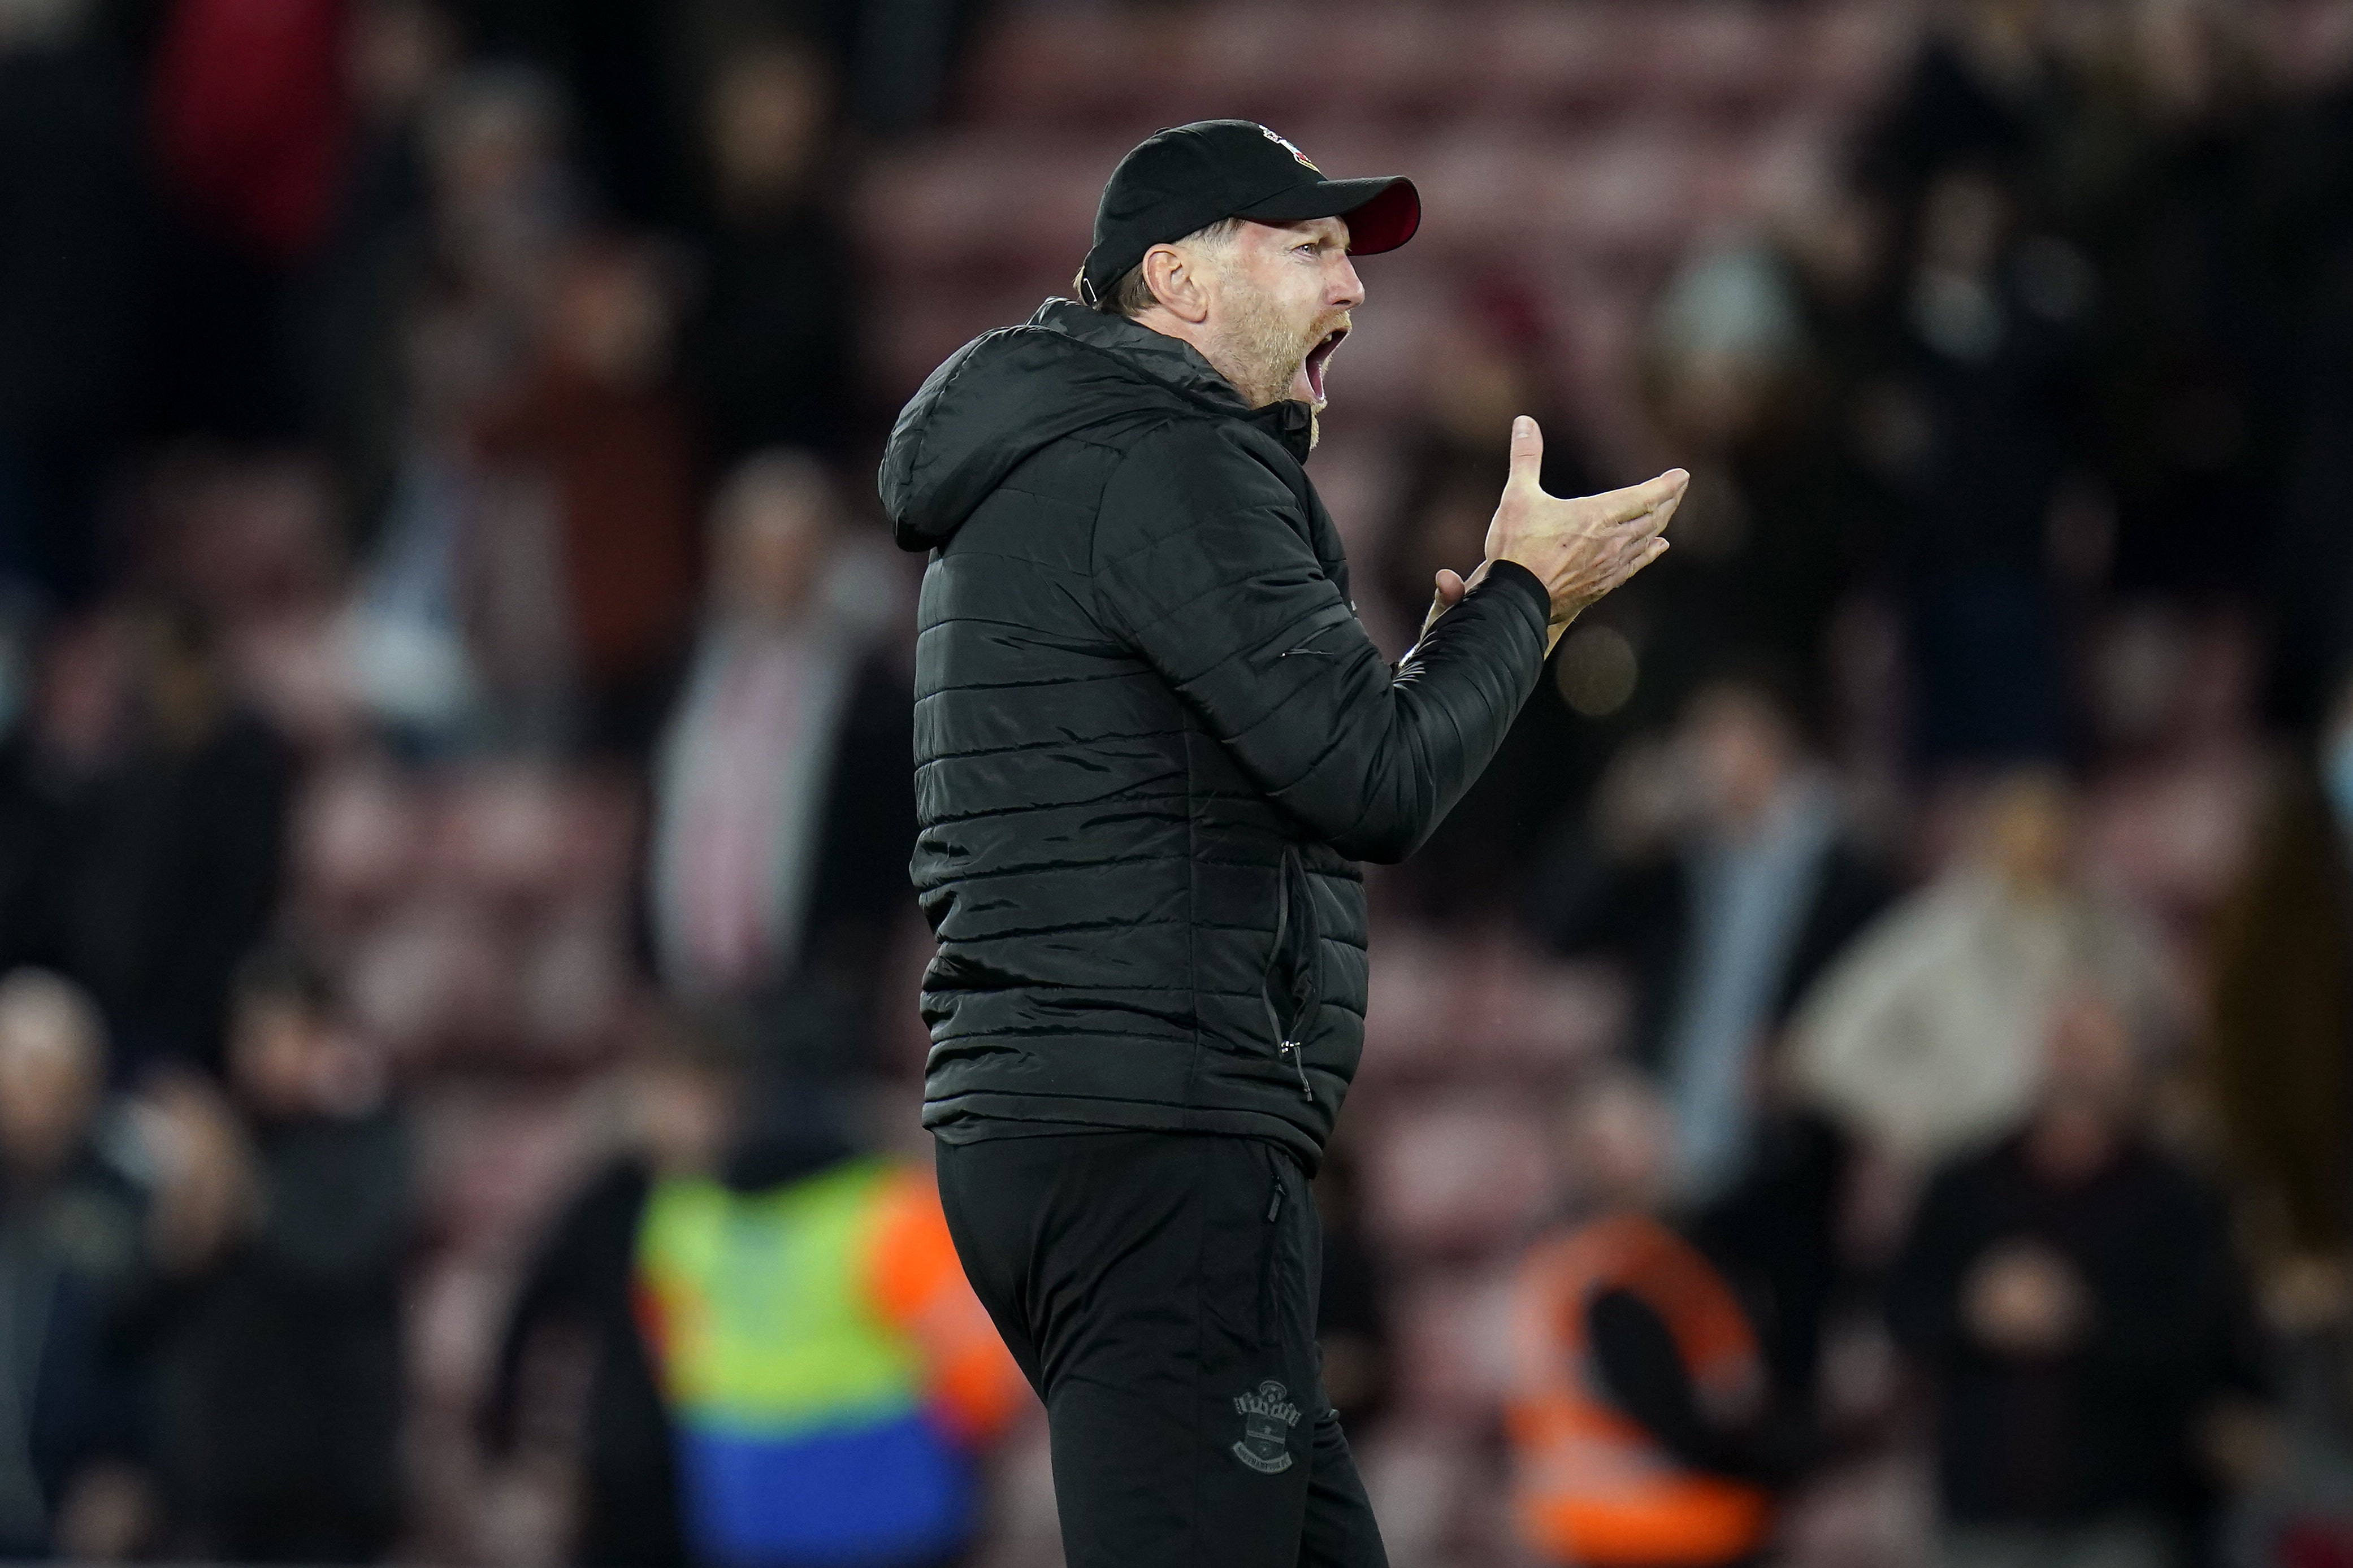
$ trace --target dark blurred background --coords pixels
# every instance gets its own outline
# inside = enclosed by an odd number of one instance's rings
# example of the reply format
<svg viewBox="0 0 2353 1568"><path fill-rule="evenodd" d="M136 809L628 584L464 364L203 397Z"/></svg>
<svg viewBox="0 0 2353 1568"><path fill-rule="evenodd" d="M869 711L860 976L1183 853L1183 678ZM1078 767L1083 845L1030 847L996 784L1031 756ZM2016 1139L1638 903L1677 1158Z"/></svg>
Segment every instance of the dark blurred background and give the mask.
<svg viewBox="0 0 2353 1568"><path fill-rule="evenodd" d="M1325 1175L1327 1370L1401 1568L1562 1561L1511 1501L1530 1390L1588 1347L1522 1256L1629 1207L1687 1238L1740 1299L1756 1333L1769 1417L1694 1407L1690 1365L1624 1401L1677 1464L1770 1493L1765 1561L1862 1568L2353 1564L2353 4L2346 0L0 0L0 1556L478 1563L710 1562L663 1468L699 1417L642 1300L659 1194L703 1181L747 1201L844 1168L921 1172L922 925L907 886L912 593L922 563L891 551L870 479L894 409L957 344L1068 288L1110 166L1155 127L1215 115L1263 120L1336 174L1409 173L1428 214L1413 246L1377 259L1311 470L1351 544L1363 620L1401 653L1440 567L1475 563L1516 412L1542 419L1556 493L1692 469L1672 555L1571 629L1497 764L1426 851L1375 880L1377 958L1364 1069ZM1040 1420L1030 1410L958 1429L983 1500L936 1548L993 1568L1059 1563Z"/></svg>

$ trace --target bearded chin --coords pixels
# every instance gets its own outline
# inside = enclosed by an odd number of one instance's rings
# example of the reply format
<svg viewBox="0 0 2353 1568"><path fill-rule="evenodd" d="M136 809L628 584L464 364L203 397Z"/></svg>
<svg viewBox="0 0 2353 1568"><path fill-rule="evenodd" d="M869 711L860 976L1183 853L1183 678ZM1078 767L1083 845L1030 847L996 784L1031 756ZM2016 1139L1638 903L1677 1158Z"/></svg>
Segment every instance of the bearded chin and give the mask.
<svg viewBox="0 0 2353 1568"><path fill-rule="evenodd" d="M1254 407L1267 407L1290 398L1292 387L1304 365L1307 353L1322 337L1321 332L1303 344L1292 330L1269 310L1245 311L1229 328L1223 353L1216 357L1230 367L1227 377Z"/></svg>
<svg viewBox="0 0 2353 1568"><path fill-rule="evenodd" d="M1293 344L1268 342L1261 345L1261 377L1253 397L1260 407L1268 406L1292 398L1293 386L1303 370L1304 354Z"/></svg>

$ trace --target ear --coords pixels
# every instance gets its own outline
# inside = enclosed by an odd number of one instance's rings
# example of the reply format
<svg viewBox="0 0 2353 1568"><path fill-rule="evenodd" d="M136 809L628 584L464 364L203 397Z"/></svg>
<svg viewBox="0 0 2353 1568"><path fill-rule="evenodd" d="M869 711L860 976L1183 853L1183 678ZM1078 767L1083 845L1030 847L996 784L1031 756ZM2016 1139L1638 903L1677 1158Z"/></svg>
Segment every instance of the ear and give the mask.
<svg viewBox="0 0 2353 1568"><path fill-rule="evenodd" d="M1196 325L1205 321L1209 311L1209 296L1198 258L1175 245L1162 244L1148 250L1142 263L1145 279L1156 302L1184 321Z"/></svg>

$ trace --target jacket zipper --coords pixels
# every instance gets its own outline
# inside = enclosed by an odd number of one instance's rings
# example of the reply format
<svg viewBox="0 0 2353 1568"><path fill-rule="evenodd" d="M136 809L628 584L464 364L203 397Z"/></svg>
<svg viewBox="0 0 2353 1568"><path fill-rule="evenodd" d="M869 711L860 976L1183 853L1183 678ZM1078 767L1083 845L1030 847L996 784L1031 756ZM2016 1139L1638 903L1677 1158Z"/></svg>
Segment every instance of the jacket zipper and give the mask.
<svg viewBox="0 0 2353 1568"><path fill-rule="evenodd" d="M1285 868L1278 872L1277 922L1270 958L1262 976L1261 995L1272 1031L1278 1040L1278 1057L1293 1066L1304 1099L1312 1104L1315 1097L1304 1069L1303 1043L1296 1037L1296 1024L1289 1030L1283 1026L1272 1001L1272 986L1277 965L1281 963L1288 931L1290 907L1288 869L1289 857L1296 851L1286 851Z"/></svg>
<svg viewBox="0 0 2353 1568"><path fill-rule="evenodd" d="M1311 1104L1314 1100L1313 1089L1304 1071L1301 1041L1285 1039L1279 1043L1279 1055L1289 1058L1294 1069L1304 1098Z"/></svg>

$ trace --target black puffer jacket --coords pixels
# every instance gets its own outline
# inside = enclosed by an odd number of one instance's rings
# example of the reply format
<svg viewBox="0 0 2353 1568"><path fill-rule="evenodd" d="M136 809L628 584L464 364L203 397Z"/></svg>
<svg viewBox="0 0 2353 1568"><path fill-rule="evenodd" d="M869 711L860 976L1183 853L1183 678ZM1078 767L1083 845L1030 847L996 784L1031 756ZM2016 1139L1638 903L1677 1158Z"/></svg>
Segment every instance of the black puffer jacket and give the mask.
<svg viewBox="0 0 2353 1568"><path fill-rule="evenodd" d="M1036 1122L1245 1133L1280 1139L1314 1165L1358 1060L1366 994L1366 910L1358 861L1400 859L1431 831L1490 759L1540 672L1548 603L1537 579L1502 565L1394 671L1354 616L1341 542L1303 471L1310 417L1298 403L1252 412L1194 349L1134 323L1053 300L1027 325L985 334L938 369L898 419L881 470L881 491L903 548L934 550L921 599L914 740L920 834L911 869L940 949L924 979L923 1012L932 1032L924 1121L950 1140L1030 1130Z"/></svg>

